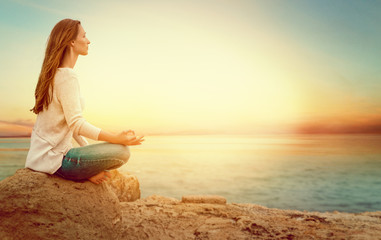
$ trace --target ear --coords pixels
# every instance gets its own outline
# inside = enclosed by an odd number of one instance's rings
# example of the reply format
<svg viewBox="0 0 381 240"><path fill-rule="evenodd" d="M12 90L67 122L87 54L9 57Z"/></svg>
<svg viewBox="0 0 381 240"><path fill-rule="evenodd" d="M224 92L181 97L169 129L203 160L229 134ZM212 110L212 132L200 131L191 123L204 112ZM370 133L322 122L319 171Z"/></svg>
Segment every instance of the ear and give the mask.
<svg viewBox="0 0 381 240"><path fill-rule="evenodd" d="M70 46L73 47L74 47L74 41L73 39L70 43Z"/></svg>

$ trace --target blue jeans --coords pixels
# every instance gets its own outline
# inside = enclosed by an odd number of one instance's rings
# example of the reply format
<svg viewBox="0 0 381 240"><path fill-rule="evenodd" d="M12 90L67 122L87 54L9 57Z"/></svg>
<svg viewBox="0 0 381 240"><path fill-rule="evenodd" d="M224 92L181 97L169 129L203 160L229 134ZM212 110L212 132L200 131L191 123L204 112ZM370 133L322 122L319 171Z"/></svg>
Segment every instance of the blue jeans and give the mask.
<svg viewBox="0 0 381 240"><path fill-rule="evenodd" d="M75 180L84 180L89 178L103 171L108 170L114 169L118 168L127 162L130 156L130 152L128 146L108 143L104 143L94 144L70 149L64 157L62 161L62 166L54 173L57 175L66 179Z"/></svg>

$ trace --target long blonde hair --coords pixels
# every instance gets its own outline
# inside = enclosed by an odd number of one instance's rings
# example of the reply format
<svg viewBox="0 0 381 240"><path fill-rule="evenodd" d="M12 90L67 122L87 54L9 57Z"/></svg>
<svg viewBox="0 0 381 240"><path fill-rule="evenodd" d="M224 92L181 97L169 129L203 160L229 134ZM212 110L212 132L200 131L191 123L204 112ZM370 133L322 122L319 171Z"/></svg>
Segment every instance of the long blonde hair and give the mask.
<svg viewBox="0 0 381 240"><path fill-rule="evenodd" d="M44 59L38 81L35 91L35 106L30 110L37 114L42 111L46 108L47 109L52 100L53 90L53 83L56 72L62 61L66 51L68 51L69 47L71 41L76 39L78 32L78 28L81 23L77 20L68 19L64 19L57 23L52 30L49 36Z"/></svg>

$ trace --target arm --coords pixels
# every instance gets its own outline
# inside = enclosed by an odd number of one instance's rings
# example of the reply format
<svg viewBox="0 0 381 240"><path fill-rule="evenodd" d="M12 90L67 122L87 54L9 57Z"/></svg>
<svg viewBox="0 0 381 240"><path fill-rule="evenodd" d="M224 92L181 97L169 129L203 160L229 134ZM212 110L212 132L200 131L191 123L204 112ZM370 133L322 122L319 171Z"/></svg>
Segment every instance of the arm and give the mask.
<svg viewBox="0 0 381 240"><path fill-rule="evenodd" d="M73 133L73 137L80 146L85 146L89 145L88 141L82 136L74 134Z"/></svg>
<svg viewBox="0 0 381 240"><path fill-rule="evenodd" d="M101 129L94 126L87 122L82 115L82 109L80 101L80 93L78 81L74 73L69 72L63 81L61 81L55 86L58 100L61 104L65 118L69 128L73 131L73 136L77 136L81 135L87 137L91 139L98 140L98 136L101 130ZM80 142L76 141L81 145L84 141L79 140Z"/></svg>
<svg viewBox="0 0 381 240"><path fill-rule="evenodd" d="M62 106L66 121L69 127L73 132L75 139L81 146L87 142L80 136L84 136L94 140L105 141L112 143L127 145L139 145L143 140L144 142L143 136L139 137L136 137L134 132L130 130L121 132L117 134L110 133L94 126L87 122L82 115L82 109L80 101L80 94L78 81L75 75L72 72L64 81L57 84L57 88L56 90L58 99Z"/></svg>

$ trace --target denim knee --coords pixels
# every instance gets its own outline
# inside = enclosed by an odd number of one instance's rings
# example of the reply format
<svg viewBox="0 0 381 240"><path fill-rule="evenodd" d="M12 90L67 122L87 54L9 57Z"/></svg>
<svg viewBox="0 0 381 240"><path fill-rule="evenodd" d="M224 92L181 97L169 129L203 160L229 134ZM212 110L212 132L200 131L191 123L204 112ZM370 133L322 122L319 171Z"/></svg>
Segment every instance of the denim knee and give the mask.
<svg viewBox="0 0 381 240"><path fill-rule="evenodd" d="M128 159L129 161L130 155L130 151L128 146L123 146L123 148L120 153L120 157L123 162L126 163L127 163Z"/></svg>

